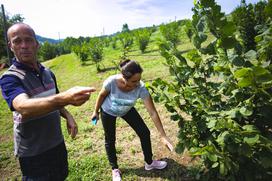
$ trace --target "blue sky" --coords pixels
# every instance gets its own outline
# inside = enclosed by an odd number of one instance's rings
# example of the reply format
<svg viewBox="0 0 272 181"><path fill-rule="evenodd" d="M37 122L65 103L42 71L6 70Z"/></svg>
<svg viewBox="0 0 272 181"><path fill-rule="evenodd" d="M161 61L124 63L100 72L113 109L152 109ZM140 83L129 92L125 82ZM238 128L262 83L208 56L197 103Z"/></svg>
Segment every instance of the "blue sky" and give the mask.
<svg viewBox="0 0 272 181"><path fill-rule="evenodd" d="M193 0L75 0L1 0L1 4L4 5L6 13L10 16L16 14L20 14L25 18L24 22L32 26L36 33L37 34L45 37L57 39L72 36L76 38L80 36L96 36L104 34L111 34L121 30L123 24L127 23L130 29L167 23L171 21L187 18L191 18L192 14ZM215 0L222 8L225 13L229 13L240 4L240 0ZM260 0L246 0L247 3L255 3Z"/></svg>

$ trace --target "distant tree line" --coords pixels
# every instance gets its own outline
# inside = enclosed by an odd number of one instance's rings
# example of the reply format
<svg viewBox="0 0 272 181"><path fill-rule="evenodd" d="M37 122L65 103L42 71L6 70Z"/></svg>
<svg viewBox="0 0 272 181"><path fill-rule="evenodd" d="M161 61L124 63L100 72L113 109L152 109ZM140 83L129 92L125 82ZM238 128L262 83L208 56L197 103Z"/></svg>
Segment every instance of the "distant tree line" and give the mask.
<svg viewBox="0 0 272 181"><path fill-rule="evenodd" d="M3 21L4 22L2 14L2 10L0 10L1 15L0 18L0 64L3 63L8 63L9 61L7 57L6 45L5 38L4 25ZM22 22L23 22L24 18L19 14L13 15L15 16L10 17L7 15L6 14L6 19L7 27L15 23Z"/></svg>
<svg viewBox="0 0 272 181"><path fill-rule="evenodd" d="M91 37L84 37L80 36L79 38L69 37L66 38L62 41L56 43L52 43L48 41L42 42L40 41L40 45L39 58L41 62L52 59L60 55L74 53L78 56L80 60L82 65L84 65L86 61L90 60L94 62L96 66L98 72L103 70L103 66L102 62L103 58L103 53L104 49L109 47L115 50L121 50L120 61L129 58L128 54L131 50L132 46L135 45L139 49L142 54L146 53L151 36L153 32L159 30L163 37L161 41L167 41L172 42L175 47L180 43L180 38L181 26L190 20L181 20L179 21L175 21L168 24L164 24L160 25L159 29L154 25L150 27L141 28L130 30L128 24L123 24L122 30L112 35L107 36ZM0 57L3 62L8 62L6 53L4 36L3 22L1 18L0 27L1 36L0 43ZM15 15L11 17L6 16L8 23L7 27L17 22L23 22L24 18L20 15ZM37 37L39 41L40 39L38 35Z"/></svg>

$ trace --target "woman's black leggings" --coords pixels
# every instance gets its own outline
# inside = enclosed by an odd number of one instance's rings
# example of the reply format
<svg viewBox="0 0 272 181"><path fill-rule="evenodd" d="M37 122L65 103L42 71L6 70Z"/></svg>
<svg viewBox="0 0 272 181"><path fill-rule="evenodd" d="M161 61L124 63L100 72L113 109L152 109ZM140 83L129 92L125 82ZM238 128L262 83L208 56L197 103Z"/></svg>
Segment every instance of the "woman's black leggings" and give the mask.
<svg viewBox="0 0 272 181"><path fill-rule="evenodd" d="M121 117L131 126L138 136L139 136L144 156L144 159L146 163L151 164L152 162L152 152L150 136L150 132L148 128L139 114L135 108L134 107L125 115ZM108 114L101 109L101 118L104 130L105 136L105 146L109 162L112 167L112 169L114 169L118 168L116 152L115 144L116 136L116 117Z"/></svg>

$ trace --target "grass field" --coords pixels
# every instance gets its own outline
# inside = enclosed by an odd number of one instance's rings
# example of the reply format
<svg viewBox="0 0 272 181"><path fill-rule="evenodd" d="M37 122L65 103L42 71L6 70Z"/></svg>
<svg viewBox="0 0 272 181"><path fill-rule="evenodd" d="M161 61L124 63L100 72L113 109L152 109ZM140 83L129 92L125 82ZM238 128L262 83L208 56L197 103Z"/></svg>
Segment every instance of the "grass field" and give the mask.
<svg viewBox="0 0 272 181"><path fill-rule="evenodd" d="M79 126L79 132L76 138L72 139L68 136L64 122L62 120L62 129L65 139L69 156L69 176L66 180L111 180L111 170L106 157L104 146L104 136L101 122L94 126L90 124L89 120L93 110L96 97L101 86L104 80L110 75L118 73L118 69L111 69L118 60L122 53L119 49L105 48L103 64L110 70L97 74L95 65L89 60L83 67L78 58L73 54L63 55L52 60L45 62L44 65L48 67L55 73L60 91L63 91L73 86L93 86L98 89L91 97L89 101L80 107L67 106L67 108L73 115ZM160 171L145 171L143 157L139 140L133 130L122 120L118 118L117 125L117 153L119 166L123 174L123 180L183 180L193 180L190 175L194 172L196 161L192 161L186 152L181 155L174 152L170 152L161 144L159 134L140 100L136 106L150 129L154 158L166 160L169 164L166 170ZM2 97L0 97L0 170L1 180L20 180L21 173L20 172L17 159L13 156L13 128L12 115ZM164 64L164 58L160 56L156 42L160 35L157 30L152 36L150 44L145 54L141 54L137 47L133 46L129 53L129 58L139 61L144 70L142 78L146 82L150 82L158 77L170 79L168 69ZM167 134L175 145L177 142L178 127L177 123L170 120L169 115L163 105L157 104L156 105ZM193 48L189 40L183 37L178 49L185 51Z"/></svg>

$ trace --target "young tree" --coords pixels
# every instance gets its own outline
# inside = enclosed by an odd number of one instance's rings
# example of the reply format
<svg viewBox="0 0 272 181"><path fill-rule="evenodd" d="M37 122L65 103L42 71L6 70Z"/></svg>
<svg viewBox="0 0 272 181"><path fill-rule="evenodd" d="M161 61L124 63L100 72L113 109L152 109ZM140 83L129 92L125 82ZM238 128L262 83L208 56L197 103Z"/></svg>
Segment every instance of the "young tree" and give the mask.
<svg viewBox="0 0 272 181"><path fill-rule="evenodd" d="M129 28L127 23L126 23L124 24L123 24L122 28L122 32L125 33L126 32L130 32Z"/></svg>
<svg viewBox="0 0 272 181"><path fill-rule="evenodd" d="M72 37L68 37L64 39L65 40L60 43L63 48L65 53L71 53L72 51L72 47L77 46L75 45L80 45L82 42L78 39Z"/></svg>
<svg viewBox="0 0 272 181"><path fill-rule="evenodd" d="M4 24L3 24L4 22L2 14L2 8L0 11L1 14L0 19L0 59L6 59L6 61L8 61L6 57L7 57L6 44L4 34L5 34L4 29ZM7 28L11 25L15 23L22 22L23 22L24 18L19 14L17 14L10 17L6 15Z"/></svg>
<svg viewBox="0 0 272 181"><path fill-rule="evenodd" d="M121 59L126 59L128 58L127 55L133 43L134 38L133 37L132 33L125 32L120 34L119 33L118 37L121 42L123 51L123 56L122 54Z"/></svg>
<svg viewBox="0 0 272 181"><path fill-rule="evenodd" d="M84 42L80 45L76 45L72 47L72 51L79 57L82 65L84 65L87 60L88 60L89 52L89 47L87 43L88 42Z"/></svg>
<svg viewBox="0 0 272 181"><path fill-rule="evenodd" d="M45 43L44 41L44 43L40 45L39 56L41 56L43 61L49 60L56 57L58 54L58 50L57 45L51 44L50 43L46 41Z"/></svg>
<svg viewBox="0 0 272 181"><path fill-rule="evenodd" d="M163 102L166 108L171 114L171 119L178 122L180 128L178 139L177 151L182 153L187 148L193 156L200 156L203 166L198 174L200 180L236 181L257 181L270 180L272 176L272 121L272 98L271 94L272 80L271 62L272 48L271 40L272 36L272 23L270 19L263 28L263 32L256 37L256 50L247 51L241 48L241 44L236 35L236 30L233 21L221 12L221 7L215 3L215 0L197 0L193 9L194 13L192 20L193 35L192 37L195 48L184 55L180 53L170 44L162 44L160 48L161 54L165 59L172 77L171 83L158 78L150 87L155 93L155 101ZM209 41L201 36L209 34L213 35L213 40Z"/></svg>
<svg viewBox="0 0 272 181"><path fill-rule="evenodd" d="M179 23L175 21L175 22L170 23L165 25L166 24L164 24L160 26L160 30L163 36L166 40L171 42L174 46L175 48L180 41L180 28Z"/></svg>
<svg viewBox="0 0 272 181"><path fill-rule="evenodd" d="M256 24L259 25L264 25L268 17L268 16L265 11L265 9L267 6L267 2L265 1L260 1L254 5L255 19Z"/></svg>
<svg viewBox="0 0 272 181"><path fill-rule="evenodd" d="M136 39L139 46L139 48L141 51L141 53L144 53L147 47L152 33L149 29L145 28L143 29L137 30L135 33Z"/></svg>
<svg viewBox="0 0 272 181"><path fill-rule="evenodd" d="M103 58L103 52L104 46L102 40L99 38L95 37L95 38L90 39L90 41L88 45L89 47L89 54L91 58L92 61L96 64L96 68L99 73L101 70L101 62Z"/></svg>
<svg viewBox="0 0 272 181"><path fill-rule="evenodd" d="M247 5L245 0L242 0L240 6L236 8L232 14L234 21L240 34L241 39L242 39L244 49L247 51L256 49L256 44L254 39L257 34L257 33L255 30L256 23L255 18L253 6L252 4Z"/></svg>

